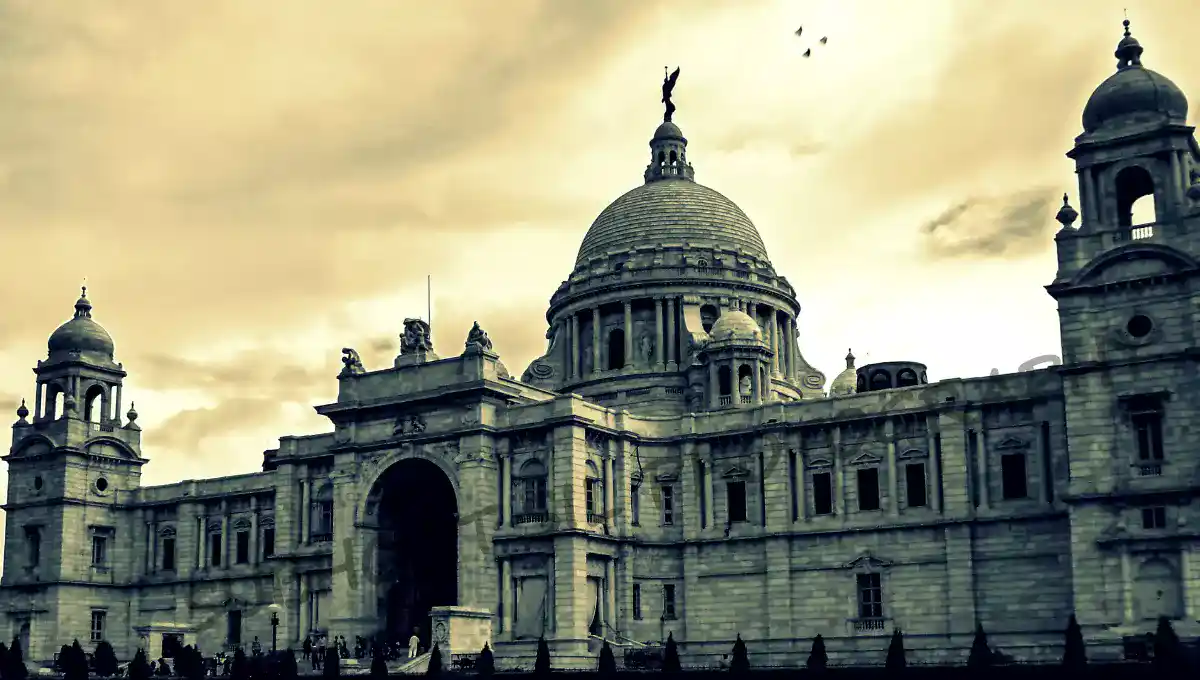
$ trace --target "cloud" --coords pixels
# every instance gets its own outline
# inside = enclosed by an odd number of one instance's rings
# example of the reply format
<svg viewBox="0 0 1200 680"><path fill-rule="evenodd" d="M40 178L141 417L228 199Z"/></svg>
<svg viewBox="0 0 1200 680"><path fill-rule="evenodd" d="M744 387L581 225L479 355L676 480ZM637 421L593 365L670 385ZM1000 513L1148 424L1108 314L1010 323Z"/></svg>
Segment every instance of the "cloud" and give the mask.
<svg viewBox="0 0 1200 680"><path fill-rule="evenodd" d="M1056 225L1053 219L1054 189L1038 188L999 197L972 197L953 205L920 227L921 244L924 255L933 259L1009 258L1022 257L1042 252L1051 246Z"/></svg>

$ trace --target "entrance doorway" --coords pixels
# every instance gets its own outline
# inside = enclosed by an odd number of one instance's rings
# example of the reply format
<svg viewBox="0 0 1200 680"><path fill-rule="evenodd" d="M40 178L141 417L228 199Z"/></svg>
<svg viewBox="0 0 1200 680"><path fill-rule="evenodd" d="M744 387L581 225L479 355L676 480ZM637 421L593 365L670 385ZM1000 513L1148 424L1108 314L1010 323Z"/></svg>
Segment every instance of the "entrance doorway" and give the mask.
<svg viewBox="0 0 1200 680"><path fill-rule="evenodd" d="M376 483L372 495L378 497L377 588L377 614L385 640L400 642L405 649L409 638L416 631L425 650L430 646L429 614L432 607L453 606L458 603L458 510L454 488L444 472L433 462L415 458L397 462Z"/></svg>

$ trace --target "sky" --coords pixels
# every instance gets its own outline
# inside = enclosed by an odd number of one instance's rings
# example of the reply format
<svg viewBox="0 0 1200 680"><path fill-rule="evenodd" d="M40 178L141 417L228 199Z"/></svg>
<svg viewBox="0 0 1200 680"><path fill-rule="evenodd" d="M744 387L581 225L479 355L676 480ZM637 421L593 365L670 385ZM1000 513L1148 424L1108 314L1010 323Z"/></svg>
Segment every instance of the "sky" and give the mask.
<svg viewBox="0 0 1200 680"><path fill-rule="evenodd" d="M1170 76L1187 92L1200 92L1189 30L1200 22L1195 0L1011 0L650 1L242 0L45 3L35 0L0 1L0 409L34 397L34 367L53 328L68 319L85 279L96 318L112 334L143 429L144 484L255 471L279 436L330 430L312 406L335 400L341 347L358 348L369 370L387 367L398 350L403 318L426 316L427 276L431 277L433 342L444 356L457 354L473 321L479 322L514 375L544 351L548 298L569 273L587 227L610 201L642 182L650 135L660 120L662 67L682 68L674 98L698 181L732 198L756 222L775 266L799 292L801 353L832 379L850 347L861 361L914 360L928 364L931 380L1013 371L1032 358L1060 354L1055 303L1042 288L1055 276L1054 217L1063 192L1078 195L1069 151L1088 95L1111 72L1125 6L1148 67Z"/></svg>

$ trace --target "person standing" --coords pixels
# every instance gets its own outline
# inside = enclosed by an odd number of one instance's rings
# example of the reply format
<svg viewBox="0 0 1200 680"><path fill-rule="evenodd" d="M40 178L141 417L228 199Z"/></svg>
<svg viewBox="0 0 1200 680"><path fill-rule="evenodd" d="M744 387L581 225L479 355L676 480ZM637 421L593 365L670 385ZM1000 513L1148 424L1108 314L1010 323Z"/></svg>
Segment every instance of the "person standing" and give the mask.
<svg viewBox="0 0 1200 680"><path fill-rule="evenodd" d="M313 645L311 636L306 636L302 648L303 659L306 661L311 661L313 650Z"/></svg>
<svg viewBox="0 0 1200 680"><path fill-rule="evenodd" d="M408 659L413 659L417 657L420 644L420 640L415 629L412 635L409 639Z"/></svg>

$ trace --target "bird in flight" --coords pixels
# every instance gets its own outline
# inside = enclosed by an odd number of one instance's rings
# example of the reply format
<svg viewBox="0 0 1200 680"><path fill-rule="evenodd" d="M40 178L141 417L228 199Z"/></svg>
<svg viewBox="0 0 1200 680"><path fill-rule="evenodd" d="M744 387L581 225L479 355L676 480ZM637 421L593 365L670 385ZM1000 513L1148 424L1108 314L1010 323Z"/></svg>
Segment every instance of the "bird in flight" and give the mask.
<svg viewBox="0 0 1200 680"><path fill-rule="evenodd" d="M802 54L802 57L807 58L811 58L813 49L810 45ZM801 26L793 33L798 37L802 37L804 28ZM818 42L821 46L827 45L828 37L826 36L820 38Z"/></svg>

